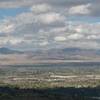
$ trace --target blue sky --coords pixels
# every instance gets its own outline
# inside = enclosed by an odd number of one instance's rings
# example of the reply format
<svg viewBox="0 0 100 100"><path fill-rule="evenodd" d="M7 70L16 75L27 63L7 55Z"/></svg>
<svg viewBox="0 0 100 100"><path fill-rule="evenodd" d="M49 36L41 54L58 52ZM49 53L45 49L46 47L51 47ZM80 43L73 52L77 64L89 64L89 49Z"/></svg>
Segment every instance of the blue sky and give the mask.
<svg viewBox="0 0 100 100"><path fill-rule="evenodd" d="M21 7L19 8L12 8L14 9L10 8L4 8L6 9L1 8L0 11L0 18L1 20L6 17L11 16L13 17L24 12L27 12L29 10L25 7L23 8Z"/></svg>
<svg viewBox="0 0 100 100"><path fill-rule="evenodd" d="M0 0L0 47L7 47L15 49L28 50L46 49L57 48L66 48L73 47L91 49L100 49L100 0L94 0L96 1L90 0Z"/></svg>

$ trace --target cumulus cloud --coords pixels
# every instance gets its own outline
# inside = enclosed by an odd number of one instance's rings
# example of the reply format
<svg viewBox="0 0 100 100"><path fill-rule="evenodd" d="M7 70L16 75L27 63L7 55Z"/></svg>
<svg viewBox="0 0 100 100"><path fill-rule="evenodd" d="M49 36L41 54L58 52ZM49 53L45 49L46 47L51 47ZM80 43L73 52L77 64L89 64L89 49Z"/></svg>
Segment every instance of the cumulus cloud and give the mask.
<svg viewBox="0 0 100 100"><path fill-rule="evenodd" d="M11 37L7 36L9 37L0 37L0 46L12 45L10 46L14 45L17 45L23 41L23 40L24 39L15 37Z"/></svg>
<svg viewBox="0 0 100 100"><path fill-rule="evenodd" d="M53 39L56 41L61 42L66 40L66 37L60 36L58 36Z"/></svg>
<svg viewBox="0 0 100 100"><path fill-rule="evenodd" d="M80 25L76 27L75 30L77 33L81 33L83 30L82 25Z"/></svg>
<svg viewBox="0 0 100 100"><path fill-rule="evenodd" d="M52 9L51 6L50 6L47 4L36 4L38 5L33 5L30 10L35 13L44 13L50 11Z"/></svg>
<svg viewBox="0 0 100 100"><path fill-rule="evenodd" d="M29 6L36 2L35 0L33 3L33 0L27 0L29 1L25 0L8 0L10 1L6 0L2 0L4 1L0 1L0 8L12 8L25 7Z"/></svg>
<svg viewBox="0 0 100 100"><path fill-rule="evenodd" d="M100 1L98 0L1 0L0 3L0 8L16 8L27 7L31 7L31 11L32 9L35 13L37 11L35 10L40 10L40 8L42 8L41 11L45 12L43 10L45 7L45 10L50 10L50 9L49 5L47 8L47 4L48 6L49 4L53 6L54 8L55 6L56 11L62 11L62 13L66 7L68 9L70 8L69 12L73 14L87 14L91 16L100 16L100 9L99 11L100 7ZM40 4L44 4L42 5L40 7ZM63 12L65 13L66 13L68 12ZM91 7L89 6L92 5ZM35 5L37 6L34 6Z"/></svg>
<svg viewBox="0 0 100 100"><path fill-rule="evenodd" d="M69 14L79 14L86 15L91 13L89 12L91 12L89 8L91 7L91 4L87 4L85 5L80 5L74 6L69 9Z"/></svg>
<svg viewBox="0 0 100 100"><path fill-rule="evenodd" d="M65 17L60 15L59 13L51 12L50 13L42 14L38 16L36 17L38 17L38 21L44 23L44 24L48 24L53 23L58 21L59 22L66 20L65 19Z"/></svg>
<svg viewBox="0 0 100 100"><path fill-rule="evenodd" d="M17 45L24 41L22 38L10 37L8 37L7 42L8 43L10 43L12 45Z"/></svg>
<svg viewBox="0 0 100 100"><path fill-rule="evenodd" d="M14 24L9 22L9 20L3 20L5 21L1 22L0 27L0 33L9 33L13 32L15 27L14 28Z"/></svg>
<svg viewBox="0 0 100 100"><path fill-rule="evenodd" d="M8 8L23 7L27 7L27 12L23 12L15 16L9 17L4 17L0 23L0 45L5 46L9 45L8 46L12 47L26 49L24 48L32 49L32 48L36 49L57 47L58 46L59 48L62 47L64 48L69 47L91 48L96 48L100 47L99 44L98 40L100 39L100 34L99 36L100 30L100 25L99 21L98 23L91 21L91 23L86 21L89 19L87 19L79 21L78 19L83 16L88 15L90 19L96 10L97 8L96 9L93 5L93 2L89 2L89 0L63 0L37 0L13 0L15 1L11 0L9 2L5 0L0 3L0 7L2 8L6 8L6 4ZM71 17L75 17L74 21L69 18ZM95 2L94 2L95 5L97 3ZM15 4L16 2L16 6ZM66 10L67 8L67 12Z"/></svg>
<svg viewBox="0 0 100 100"><path fill-rule="evenodd" d="M75 33L77 34L72 34L68 36L68 39L74 39L72 40L82 39L84 37L82 36L84 35L80 34Z"/></svg>
<svg viewBox="0 0 100 100"><path fill-rule="evenodd" d="M44 41L38 44L41 46L45 46L49 44L48 41Z"/></svg>

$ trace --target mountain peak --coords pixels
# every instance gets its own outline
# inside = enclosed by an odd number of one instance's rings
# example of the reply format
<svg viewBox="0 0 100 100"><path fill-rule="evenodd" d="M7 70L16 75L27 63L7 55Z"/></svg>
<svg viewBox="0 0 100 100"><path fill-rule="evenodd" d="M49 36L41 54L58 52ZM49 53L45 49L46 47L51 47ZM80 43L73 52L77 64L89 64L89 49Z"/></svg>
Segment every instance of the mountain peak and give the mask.
<svg viewBox="0 0 100 100"><path fill-rule="evenodd" d="M23 53L21 52L16 50L10 49L6 47L1 47L0 50L0 54L12 54L19 53Z"/></svg>

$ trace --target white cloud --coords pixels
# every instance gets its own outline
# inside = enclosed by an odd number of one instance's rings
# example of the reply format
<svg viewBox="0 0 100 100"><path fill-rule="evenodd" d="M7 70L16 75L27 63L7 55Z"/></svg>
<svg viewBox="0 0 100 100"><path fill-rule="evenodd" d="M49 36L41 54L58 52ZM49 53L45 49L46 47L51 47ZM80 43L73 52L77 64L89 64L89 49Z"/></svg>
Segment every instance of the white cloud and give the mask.
<svg viewBox="0 0 100 100"><path fill-rule="evenodd" d="M67 45L70 47L74 47L88 49L98 49L99 48L100 49L99 45L100 44L95 41L88 41L84 40L86 41L80 40L82 41L70 41Z"/></svg>
<svg viewBox="0 0 100 100"><path fill-rule="evenodd" d="M11 45L16 45L22 42L24 40L21 38L13 37L9 36L11 37L7 36L9 37L0 37L0 46Z"/></svg>
<svg viewBox="0 0 100 100"><path fill-rule="evenodd" d="M7 42L8 42L12 45L16 45L24 41L22 38L9 37Z"/></svg>
<svg viewBox="0 0 100 100"><path fill-rule="evenodd" d="M83 32L83 30L82 25L80 25L76 27L75 30L75 31L79 33Z"/></svg>
<svg viewBox="0 0 100 100"><path fill-rule="evenodd" d="M61 33L66 31L67 29L66 25L65 27L58 27L51 30L51 32L56 33Z"/></svg>
<svg viewBox="0 0 100 100"><path fill-rule="evenodd" d="M41 46L45 46L49 44L48 41L44 41L38 44Z"/></svg>
<svg viewBox="0 0 100 100"><path fill-rule="evenodd" d="M59 13L51 12L50 13L42 14L38 16L37 17L39 22L41 22L45 24L48 24L56 22L61 22L65 20L65 17L60 15Z"/></svg>
<svg viewBox="0 0 100 100"><path fill-rule="evenodd" d="M87 36L87 39L91 39L89 40L94 39L100 39L100 35L94 35L96 34Z"/></svg>
<svg viewBox="0 0 100 100"><path fill-rule="evenodd" d="M15 25L14 24L9 22L9 20L3 20L5 21L1 22L0 27L0 33L10 33L14 31L15 27Z"/></svg>
<svg viewBox="0 0 100 100"><path fill-rule="evenodd" d="M5 1L0 1L0 8L12 8L25 7L32 5L35 1L31 0L13 0L7 1L9 0L3 0Z"/></svg>
<svg viewBox="0 0 100 100"><path fill-rule="evenodd" d="M29 12L25 12L23 13L22 13L18 15L15 17L11 18L11 22L12 21L18 25L21 26L19 25L30 24L36 21L35 20L36 15L32 14L34 13Z"/></svg>
<svg viewBox="0 0 100 100"><path fill-rule="evenodd" d="M3 45L7 44L8 40L5 38L0 38L0 46L5 46Z"/></svg>
<svg viewBox="0 0 100 100"><path fill-rule="evenodd" d="M35 23L36 24L51 24L57 22L55 23L62 22L64 23L64 22L66 18L66 17L62 15L59 13L52 11L44 13L42 12L44 11L39 11L42 13L36 14L38 13L33 13L33 11L29 12L25 12L20 14L15 17L10 18L10 21L16 24L16 26L22 26L23 25ZM42 5L40 6L42 6L46 5L44 4Z"/></svg>
<svg viewBox="0 0 100 100"><path fill-rule="evenodd" d="M66 41L66 37L62 36L57 36L53 39L56 41L61 42Z"/></svg>
<svg viewBox="0 0 100 100"><path fill-rule="evenodd" d="M99 43L96 39L100 39L100 36L97 35L100 33L100 24L96 23L97 24L93 23L92 24L85 21L85 22L72 21L68 21L67 16L65 13L65 12L58 11L58 7L56 10L52 8L53 7L48 4L44 3L40 4L35 4L35 3L31 5L33 7L30 7L29 6L29 11L21 13L13 17L7 18L6 16L5 21L2 22L4 23L0 23L0 35L2 35L4 33L9 33L9 34L0 39L0 45L10 45L13 47L18 47L16 46L23 48L32 48L36 49L40 48L45 47L49 48L57 46L62 47L83 47L92 48L96 47ZM87 5L83 5L73 6L74 7L70 8L69 13L74 15L75 14L81 14L83 15L91 13L89 8L91 5L89 4L85 4ZM31 8L31 11L30 9ZM96 40L93 40L94 39ZM83 42L80 42L81 41Z"/></svg>
<svg viewBox="0 0 100 100"><path fill-rule="evenodd" d="M50 11L52 9L50 5L46 4L36 4L38 5L34 5L31 7L31 11L34 13L42 13Z"/></svg>
<svg viewBox="0 0 100 100"><path fill-rule="evenodd" d="M75 33L77 34L72 34L67 37L69 39L77 40L78 39L82 39L84 37L82 36L84 35L80 34Z"/></svg>
<svg viewBox="0 0 100 100"><path fill-rule="evenodd" d="M11 34L9 38L5 37L2 40L1 38L0 44L5 45L9 44L9 45L21 47L24 48L22 47L30 48L28 47L39 48L46 47L50 48L57 45L58 46L64 45L64 46L64 47L68 47L73 46L77 47L77 46L82 48L82 46L85 47L85 46L89 48L90 48L90 46L86 46L91 43L91 49L92 47L92 44L96 45L94 46L93 47L97 48L96 47L98 44L98 42L94 40L94 42L88 42L94 39L100 39L100 38L98 35L100 31L100 25L99 23L93 24L85 22L75 22L69 23L69 21L68 22L67 17L65 21L65 16L60 13L52 12L45 13L35 14L31 12L27 12L25 13L20 14L15 17L8 19L8 21L4 21L3 23L3 27L0 29L6 29L1 32L8 33L6 32L12 33L11 29L12 30L13 28L13 34ZM56 22L61 22L65 23L65 26L51 26L54 24L60 24ZM80 41L85 41L85 40L89 41L84 43L85 42L80 43ZM70 24L71 27L69 29L68 25ZM37 31L35 31L36 29L37 27ZM76 40L79 42L75 42ZM65 46L64 44L65 44L67 45ZM8 28L3 28L6 27ZM7 30L9 29L10 31ZM73 40L74 42L72 42ZM2 27L2 24L1 25ZM19 31L20 30L22 31Z"/></svg>
<svg viewBox="0 0 100 100"><path fill-rule="evenodd" d="M90 9L89 9L91 5L92 4L85 4L87 5L82 5L74 6L69 9L69 14L80 14L85 15L86 14L90 14Z"/></svg>

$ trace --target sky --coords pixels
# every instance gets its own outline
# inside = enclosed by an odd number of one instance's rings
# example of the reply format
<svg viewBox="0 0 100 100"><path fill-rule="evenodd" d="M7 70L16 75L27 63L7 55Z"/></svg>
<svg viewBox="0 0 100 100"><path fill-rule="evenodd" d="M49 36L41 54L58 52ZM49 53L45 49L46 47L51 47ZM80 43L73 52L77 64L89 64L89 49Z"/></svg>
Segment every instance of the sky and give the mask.
<svg viewBox="0 0 100 100"><path fill-rule="evenodd" d="M100 0L0 0L0 47L6 47L14 49L23 50L40 50L56 48L70 48L70 47L90 49L100 49Z"/></svg>

